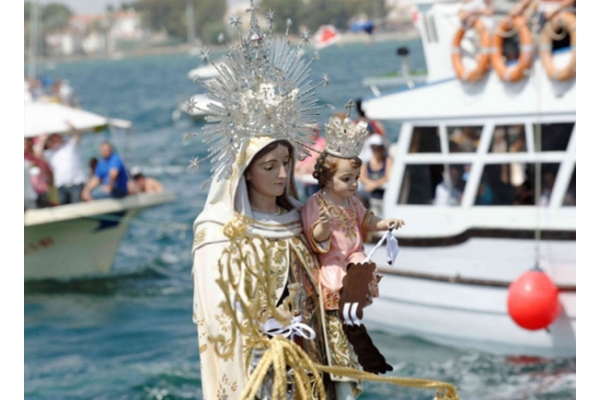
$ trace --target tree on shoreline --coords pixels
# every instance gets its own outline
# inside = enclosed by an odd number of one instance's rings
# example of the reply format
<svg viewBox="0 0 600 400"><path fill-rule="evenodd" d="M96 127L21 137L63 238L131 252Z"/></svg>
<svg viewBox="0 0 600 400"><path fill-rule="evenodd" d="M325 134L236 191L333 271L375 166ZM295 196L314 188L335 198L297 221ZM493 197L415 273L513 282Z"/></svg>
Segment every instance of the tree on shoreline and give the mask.
<svg viewBox="0 0 600 400"><path fill-rule="evenodd" d="M385 0L371 0L367 1L363 0L262 0L259 5L261 13L264 14L269 10L273 11L275 15L275 30L278 32L284 32L286 28L285 22L288 18L292 19L294 24L289 32L299 33L298 30L300 26L306 26L311 32L315 32L321 25L326 25L331 24L342 31L348 29L351 19L359 15L365 16L371 19L377 19L381 18L387 14Z"/></svg>
<svg viewBox="0 0 600 400"><path fill-rule="evenodd" d="M39 19L37 43L37 52L39 55L46 54L46 44L44 39L47 34L68 27L70 19L73 13L70 8L63 4L57 3L51 3L44 5L39 5ZM24 2L24 23L26 28L24 32L25 46L28 47L29 41L29 25L34 22L32 21L33 13L33 4L30 2Z"/></svg>
<svg viewBox="0 0 600 400"><path fill-rule="evenodd" d="M153 31L166 31L168 35L185 40L187 36L186 15L186 1L160 0L140 0L130 5L140 13L143 25ZM194 12L194 26L196 34L205 42L210 43L217 43L218 34L227 32L223 21L227 8L226 0L191 0Z"/></svg>

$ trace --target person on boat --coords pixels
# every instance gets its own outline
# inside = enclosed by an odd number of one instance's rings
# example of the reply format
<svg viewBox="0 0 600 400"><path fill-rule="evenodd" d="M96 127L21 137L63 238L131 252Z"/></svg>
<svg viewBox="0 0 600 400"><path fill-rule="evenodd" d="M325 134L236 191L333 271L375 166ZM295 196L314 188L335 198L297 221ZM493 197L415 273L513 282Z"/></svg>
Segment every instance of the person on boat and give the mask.
<svg viewBox="0 0 600 400"><path fill-rule="evenodd" d="M376 134L381 136L385 138L386 134L385 127L379 122L371 119L366 116L365 112L362 107L362 99L358 99L355 103L358 116L358 119L354 122L357 123L364 121L367 125L367 132L368 136ZM358 156L364 163L373 157L372 149L366 143ZM339 116L342 120L346 117L342 114L343 115Z"/></svg>
<svg viewBox="0 0 600 400"><path fill-rule="evenodd" d="M359 195L366 198L369 208L374 204L371 200L382 201L385 190L385 186L389 180L391 172L393 161L392 157L388 153L388 147L384 138L379 135L370 135L365 142L371 149L373 156L361 165L360 182L363 185Z"/></svg>
<svg viewBox="0 0 600 400"><path fill-rule="evenodd" d="M35 144L33 138L24 138L24 159L29 161L30 169L31 183L37 195L36 204L38 208L43 208L52 205L51 192L54 182L54 177L52 169L49 164L44 158L43 153L43 147L39 141Z"/></svg>
<svg viewBox="0 0 600 400"><path fill-rule="evenodd" d="M133 176L133 180L129 181L131 184L129 187L129 194L138 193L159 193L164 191L162 184L157 180L150 177L146 177L143 173L139 172Z"/></svg>
<svg viewBox="0 0 600 400"><path fill-rule="evenodd" d="M67 143L61 135L55 134L48 136L44 135L42 141L47 143L48 149L44 151L44 155L50 164L54 173L54 179L58 194L58 201L61 205L82 202L81 194L87 179L81 160L80 149L80 145L82 133L76 130L72 124L67 122L73 132Z"/></svg>
<svg viewBox="0 0 600 400"><path fill-rule="evenodd" d="M303 177L309 176L312 180L312 176L316 160L319 155L325 148L325 138L320 135L321 131L318 124L314 124L313 130L314 136L313 135L314 144L310 155L304 159L297 162L294 172L295 178L299 185L303 190L304 199L308 198L318 190L318 184L311 182L302 181Z"/></svg>
<svg viewBox="0 0 600 400"><path fill-rule="evenodd" d="M362 335L355 336L350 326L339 319L335 321L338 316L342 287L350 290L351 282L342 283L349 272L348 266L354 264L357 270L372 265L373 271L370 279L362 289L366 289L367 305L378 295L378 277L375 273L375 266L367 260L363 244L370 232L396 229L404 225L404 221L396 218L381 219L367 210L356 196L362 162L358 155L363 145L367 132L367 123L354 124L347 116L343 122L334 115L326 125L326 149L318 158L315 167L314 177L318 180L320 190L308 199L302 209L303 228L312 250L318 254L320 265L319 279L321 284L326 313L332 318L328 331L340 330L340 326L352 343L364 370L374 373L384 373L392 369L374 346L364 345L372 342L364 330ZM377 357L373 364L366 353L370 353ZM366 359L369 363L363 363L361 359Z"/></svg>
<svg viewBox="0 0 600 400"><path fill-rule="evenodd" d="M362 99L357 99L355 103L358 116L357 120L354 122L358 123L362 121L366 122L368 126L369 133L374 133L386 137L386 131L384 126L379 122L375 120L368 118L362 106Z"/></svg>
<svg viewBox="0 0 600 400"><path fill-rule="evenodd" d="M91 157L88 162L89 172L89 178L93 177L98 163L98 159L95 157Z"/></svg>
<svg viewBox="0 0 600 400"><path fill-rule="evenodd" d="M478 139L475 135L472 127L468 126L458 127L453 130L450 136L450 152L466 152L471 153L476 151L478 143Z"/></svg>
<svg viewBox="0 0 600 400"><path fill-rule="evenodd" d="M466 183L463 179L464 173L464 167L461 165L450 165L448 169L448 174L447 179L442 180L436 187L435 195L433 204L440 206L456 206L461 204L462 196Z"/></svg>
<svg viewBox="0 0 600 400"><path fill-rule="evenodd" d="M542 185L540 197L540 203L539 201L540 206L546 207L549 206L551 196L553 187L555 183L556 177L555 173L549 171L545 171L542 176Z"/></svg>
<svg viewBox="0 0 600 400"><path fill-rule="evenodd" d="M98 162L94 174L82 191L82 199L88 201L93 199L116 198L120 198L125 197L128 193L128 177L126 169L123 162L118 154L113 151L113 146L106 141L100 144L100 153L101 157Z"/></svg>

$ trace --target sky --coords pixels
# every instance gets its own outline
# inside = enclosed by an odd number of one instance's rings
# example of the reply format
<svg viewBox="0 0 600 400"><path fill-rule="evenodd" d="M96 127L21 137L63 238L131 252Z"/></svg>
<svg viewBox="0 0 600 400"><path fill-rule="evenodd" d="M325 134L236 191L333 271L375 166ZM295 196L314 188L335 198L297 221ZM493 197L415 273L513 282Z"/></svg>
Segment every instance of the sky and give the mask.
<svg viewBox="0 0 600 400"><path fill-rule="evenodd" d="M39 4L60 3L67 5L75 14L90 14L101 13L105 11L108 5L112 5L116 8L120 7L121 3L130 3L132 0L60 0L39 0ZM226 0L230 6L249 1L247 0ZM172 0L175 1L184 1L182 0Z"/></svg>

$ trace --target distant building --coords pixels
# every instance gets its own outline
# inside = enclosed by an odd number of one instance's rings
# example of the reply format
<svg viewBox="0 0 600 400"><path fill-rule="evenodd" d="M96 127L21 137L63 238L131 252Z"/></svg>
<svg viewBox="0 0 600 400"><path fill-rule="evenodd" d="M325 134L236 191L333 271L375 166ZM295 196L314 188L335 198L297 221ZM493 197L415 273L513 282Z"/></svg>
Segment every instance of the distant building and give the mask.
<svg viewBox="0 0 600 400"><path fill-rule="evenodd" d="M87 15L72 15L67 28L46 35L46 43L51 55L95 54L110 54L118 48L119 43L144 40L149 36L149 32L142 29L141 20L138 13L133 10L123 10L112 13Z"/></svg>
<svg viewBox="0 0 600 400"><path fill-rule="evenodd" d="M393 30L409 30L414 29L414 13L417 11L413 1L409 0L386 0L385 3L388 10L386 21L387 28Z"/></svg>

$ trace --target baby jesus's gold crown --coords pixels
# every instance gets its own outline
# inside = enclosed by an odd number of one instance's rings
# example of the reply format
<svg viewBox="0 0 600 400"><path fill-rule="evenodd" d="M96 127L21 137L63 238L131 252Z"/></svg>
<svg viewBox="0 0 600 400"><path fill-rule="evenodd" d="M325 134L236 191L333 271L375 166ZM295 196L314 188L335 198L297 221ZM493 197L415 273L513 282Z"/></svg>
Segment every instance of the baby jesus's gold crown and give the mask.
<svg viewBox="0 0 600 400"><path fill-rule="evenodd" d="M362 150L365 139L367 135L367 123L363 121L356 124L347 116L342 120L337 116L332 116L327 124L325 124L326 134L326 151L335 156L343 158L353 158L358 156Z"/></svg>

